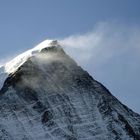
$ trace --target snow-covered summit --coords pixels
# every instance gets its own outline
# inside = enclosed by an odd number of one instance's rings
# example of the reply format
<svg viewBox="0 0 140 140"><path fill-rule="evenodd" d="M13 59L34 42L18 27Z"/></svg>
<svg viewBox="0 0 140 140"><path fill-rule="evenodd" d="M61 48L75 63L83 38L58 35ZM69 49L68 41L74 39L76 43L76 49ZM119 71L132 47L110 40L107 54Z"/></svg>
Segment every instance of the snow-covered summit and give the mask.
<svg viewBox="0 0 140 140"><path fill-rule="evenodd" d="M35 55L43 50L43 49L48 48L53 46L54 48L54 46L60 48L60 46L57 40L46 40L42 42L33 48L19 55L10 61L8 62L4 65L0 67L0 88L1 88L5 80L10 73L14 73L21 65L27 61L27 59Z"/></svg>
<svg viewBox="0 0 140 140"><path fill-rule="evenodd" d="M16 71L28 58L36 54L42 50L42 49L53 46L58 46L58 42L55 40L46 40L42 42L32 49L29 50L19 55L9 62L5 64L4 69L5 67L5 72L8 73L12 73Z"/></svg>

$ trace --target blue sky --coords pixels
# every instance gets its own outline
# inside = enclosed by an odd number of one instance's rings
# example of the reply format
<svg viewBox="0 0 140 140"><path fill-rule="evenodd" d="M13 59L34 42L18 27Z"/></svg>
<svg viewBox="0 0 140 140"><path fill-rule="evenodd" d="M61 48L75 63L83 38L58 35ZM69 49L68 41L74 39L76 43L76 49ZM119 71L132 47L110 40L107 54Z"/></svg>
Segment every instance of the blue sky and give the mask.
<svg viewBox="0 0 140 140"><path fill-rule="evenodd" d="M140 24L140 7L139 9L140 1L138 0L23 0L25 1L17 0L2 0L0 3L0 43L1 51L0 55L2 57L8 54L13 54L13 53L27 49L41 41L47 38L64 37L73 34L86 32L91 30L97 22L116 20L127 23L132 24Z"/></svg>
<svg viewBox="0 0 140 140"><path fill-rule="evenodd" d="M74 57L78 63L84 67L94 77L108 87L113 94L132 109L140 113L139 105L140 106L139 98L140 100L140 89L139 85L140 81L139 70L140 72L139 59L140 49L139 45L140 25L140 0L23 0L25 1L17 0L1 0L0 3L0 63L2 63L22 52L31 48L47 38L60 38L66 40L65 43L69 41L69 37L72 38L70 43L68 46L73 42L73 37L74 37L84 44L86 49L80 49L83 47L78 44L76 49L72 44L70 49L68 49L69 54ZM80 62L81 57L84 61ZM90 42L83 41L84 39ZM81 55L76 55L77 54L83 54ZM75 55L75 50L77 50Z"/></svg>

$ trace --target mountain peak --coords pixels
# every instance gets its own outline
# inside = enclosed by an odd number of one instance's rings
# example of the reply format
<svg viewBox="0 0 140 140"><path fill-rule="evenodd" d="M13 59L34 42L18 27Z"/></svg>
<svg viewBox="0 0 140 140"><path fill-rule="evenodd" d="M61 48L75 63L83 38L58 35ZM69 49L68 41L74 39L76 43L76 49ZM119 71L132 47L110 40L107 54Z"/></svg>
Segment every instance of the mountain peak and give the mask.
<svg viewBox="0 0 140 140"><path fill-rule="evenodd" d="M58 52L62 54L64 54L64 52L61 46L60 46L58 41L56 40L46 40L40 43L36 46L33 48L29 50L28 50L12 59L12 60L8 62L4 65L0 67L0 88L1 88L3 84L5 79L7 78L9 74L13 73L21 66L30 58L38 54L39 53L46 53L47 55L47 52Z"/></svg>
<svg viewBox="0 0 140 140"><path fill-rule="evenodd" d="M47 51L52 50L61 50L61 51L63 50L60 46L57 40L46 40L42 42L35 47L27 51L26 51L23 53L19 55L4 65L5 72L8 73L12 73L16 71L24 62L26 62L27 59L35 55L40 52L43 52L47 50Z"/></svg>
<svg viewBox="0 0 140 140"><path fill-rule="evenodd" d="M57 40L53 40L50 44L52 46L58 46L59 44Z"/></svg>
<svg viewBox="0 0 140 140"><path fill-rule="evenodd" d="M64 53L63 49L57 40L53 40L55 41L50 42L49 46L44 48L39 52L44 53L48 53L46 52L51 53L58 53L65 54L65 51Z"/></svg>

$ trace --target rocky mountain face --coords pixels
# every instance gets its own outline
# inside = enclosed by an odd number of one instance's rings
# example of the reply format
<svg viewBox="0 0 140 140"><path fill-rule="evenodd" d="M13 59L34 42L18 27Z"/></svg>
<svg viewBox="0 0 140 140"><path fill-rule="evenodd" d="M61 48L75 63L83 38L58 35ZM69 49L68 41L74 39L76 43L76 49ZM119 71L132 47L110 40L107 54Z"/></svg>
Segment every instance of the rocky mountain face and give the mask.
<svg viewBox="0 0 140 140"><path fill-rule="evenodd" d="M53 41L50 46L42 49L41 51L30 57L14 72L8 75L8 77L5 81L0 91L0 140L140 140L140 115L135 113L119 101L100 83L94 79L66 54L60 45L58 45L56 41Z"/></svg>

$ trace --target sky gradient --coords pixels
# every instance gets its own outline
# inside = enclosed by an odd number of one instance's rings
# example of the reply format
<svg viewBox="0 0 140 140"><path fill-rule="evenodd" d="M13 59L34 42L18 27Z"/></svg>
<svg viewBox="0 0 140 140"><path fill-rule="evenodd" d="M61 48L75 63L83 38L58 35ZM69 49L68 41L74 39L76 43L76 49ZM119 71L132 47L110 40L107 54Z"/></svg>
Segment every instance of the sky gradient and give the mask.
<svg viewBox="0 0 140 140"><path fill-rule="evenodd" d="M4 0L0 2L0 64L2 64L20 53L29 49L48 38L53 39L59 38L67 43L70 49L67 49L70 55L74 57L78 63L84 67L90 74L105 85L112 93L114 95L135 111L140 113L139 105L140 106L139 98L140 100L140 78L139 74L140 68L140 60L139 56L140 52L139 40L140 40L140 0L68 0L23 0L25 1L17 0ZM72 44L71 47L69 45L74 42L73 37L76 36L80 43L78 44L76 49ZM72 38L71 42L67 42L70 36ZM80 61L82 58L84 61ZM82 43L83 45L78 45Z"/></svg>

